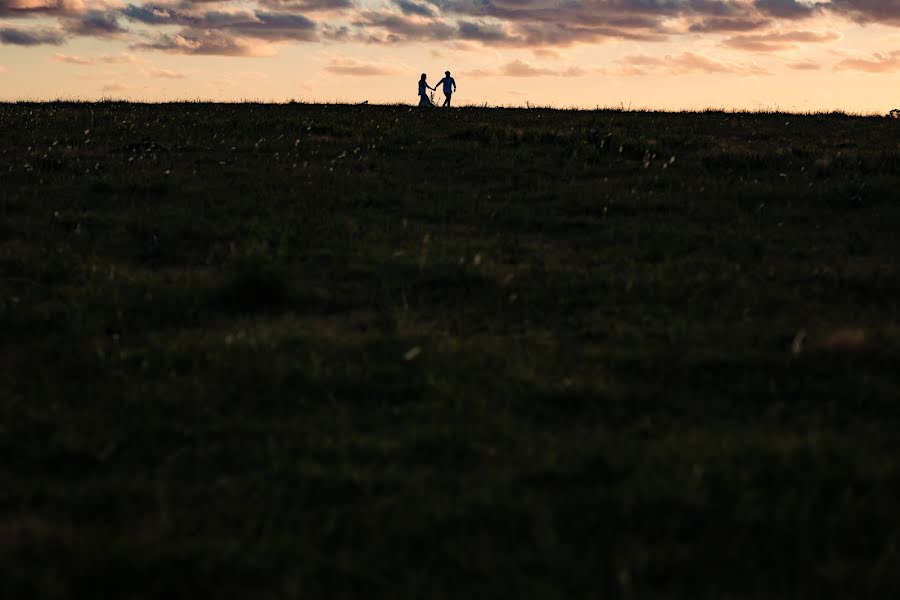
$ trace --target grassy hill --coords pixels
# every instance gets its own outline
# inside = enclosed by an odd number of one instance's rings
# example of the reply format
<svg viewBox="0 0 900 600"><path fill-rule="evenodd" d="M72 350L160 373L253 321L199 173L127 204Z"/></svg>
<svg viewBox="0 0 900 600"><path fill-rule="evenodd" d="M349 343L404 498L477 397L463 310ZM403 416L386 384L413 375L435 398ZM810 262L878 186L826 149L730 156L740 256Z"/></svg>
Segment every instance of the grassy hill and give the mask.
<svg viewBox="0 0 900 600"><path fill-rule="evenodd" d="M886 598L900 588L900 241L900 121L839 115L458 109L444 111L382 106L55 104L0 104L0 596L7 598L818 598Z"/></svg>

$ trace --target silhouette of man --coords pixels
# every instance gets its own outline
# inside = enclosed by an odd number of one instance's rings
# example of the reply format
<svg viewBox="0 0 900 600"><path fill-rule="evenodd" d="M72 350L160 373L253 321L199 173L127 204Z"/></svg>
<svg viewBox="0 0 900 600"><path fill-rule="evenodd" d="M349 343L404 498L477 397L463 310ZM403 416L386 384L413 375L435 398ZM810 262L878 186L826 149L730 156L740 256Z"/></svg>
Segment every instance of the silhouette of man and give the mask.
<svg viewBox="0 0 900 600"><path fill-rule="evenodd" d="M445 77L438 82L435 86L435 88L443 84L443 92L445 96L444 106L450 107L452 93L455 93L456 89L456 84L449 71L445 71Z"/></svg>

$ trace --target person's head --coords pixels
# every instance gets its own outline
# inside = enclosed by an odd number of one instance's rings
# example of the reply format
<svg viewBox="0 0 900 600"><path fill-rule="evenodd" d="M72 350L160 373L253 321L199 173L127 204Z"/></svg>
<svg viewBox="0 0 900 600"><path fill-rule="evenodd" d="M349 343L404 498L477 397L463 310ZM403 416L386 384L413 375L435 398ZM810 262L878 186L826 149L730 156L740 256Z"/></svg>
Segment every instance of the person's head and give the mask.
<svg viewBox="0 0 900 600"><path fill-rule="evenodd" d="M445 76L450 77L450 73L449 71L445 71Z"/></svg>
<svg viewBox="0 0 900 600"><path fill-rule="evenodd" d="M426 74L425 73L421 74L421 79L419 80L424 81L426 80Z"/></svg>

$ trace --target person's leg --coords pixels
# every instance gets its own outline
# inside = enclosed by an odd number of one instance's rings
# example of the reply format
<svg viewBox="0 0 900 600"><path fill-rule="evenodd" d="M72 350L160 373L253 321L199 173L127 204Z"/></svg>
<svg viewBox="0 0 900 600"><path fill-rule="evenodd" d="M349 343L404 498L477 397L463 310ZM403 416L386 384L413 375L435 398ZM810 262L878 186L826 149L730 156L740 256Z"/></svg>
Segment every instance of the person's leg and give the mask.
<svg viewBox="0 0 900 600"><path fill-rule="evenodd" d="M451 104L451 98L452 94L450 93L446 93L445 98L444 106L449 107Z"/></svg>

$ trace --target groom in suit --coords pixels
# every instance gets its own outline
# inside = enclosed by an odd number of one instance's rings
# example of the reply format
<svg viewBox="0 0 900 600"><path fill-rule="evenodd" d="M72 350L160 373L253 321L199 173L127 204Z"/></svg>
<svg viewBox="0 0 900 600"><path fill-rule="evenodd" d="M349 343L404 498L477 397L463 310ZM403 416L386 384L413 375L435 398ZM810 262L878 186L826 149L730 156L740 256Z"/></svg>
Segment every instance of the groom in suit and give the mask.
<svg viewBox="0 0 900 600"><path fill-rule="evenodd" d="M449 107L451 102L451 96L456 90L456 84L449 71L445 71L445 77L436 84L435 89L443 83L443 94L445 95L445 99L443 106Z"/></svg>

